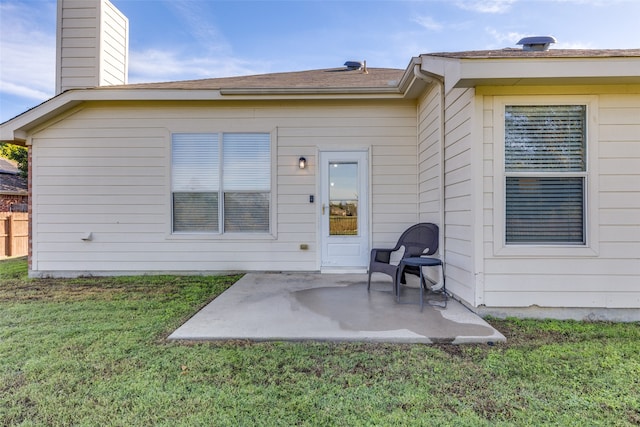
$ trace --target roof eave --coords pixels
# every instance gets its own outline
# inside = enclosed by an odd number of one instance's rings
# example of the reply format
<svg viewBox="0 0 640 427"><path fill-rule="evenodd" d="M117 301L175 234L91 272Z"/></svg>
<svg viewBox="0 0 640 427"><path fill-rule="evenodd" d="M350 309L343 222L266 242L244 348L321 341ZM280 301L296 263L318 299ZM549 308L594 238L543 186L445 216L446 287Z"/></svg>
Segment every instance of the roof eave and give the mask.
<svg viewBox="0 0 640 427"><path fill-rule="evenodd" d="M547 84L552 85L579 84L621 84L640 83L640 58L557 58L514 58L494 60L481 60L463 59L460 80L456 86L461 87L467 87L500 81L504 84L515 85Z"/></svg>
<svg viewBox="0 0 640 427"><path fill-rule="evenodd" d="M423 56L423 67L425 71L445 76L445 84L447 92L454 88L466 88L484 85L498 85L503 86L532 85L621 84L640 84L640 57L604 57L566 58L562 57L528 58L456 58Z"/></svg>
<svg viewBox="0 0 640 427"><path fill-rule="evenodd" d="M217 89L129 89L121 88L79 89L67 91L5 122L0 125L0 141L21 145L25 145L29 130L84 102L99 101L194 101L249 100L322 99L400 99L404 96L396 84L387 88L374 87L348 88L231 88Z"/></svg>
<svg viewBox="0 0 640 427"><path fill-rule="evenodd" d="M415 67L418 66L422 68L422 57L412 57L398 85L400 91L406 99L414 99L421 95L429 83L423 78L417 78L415 71Z"/></svg>

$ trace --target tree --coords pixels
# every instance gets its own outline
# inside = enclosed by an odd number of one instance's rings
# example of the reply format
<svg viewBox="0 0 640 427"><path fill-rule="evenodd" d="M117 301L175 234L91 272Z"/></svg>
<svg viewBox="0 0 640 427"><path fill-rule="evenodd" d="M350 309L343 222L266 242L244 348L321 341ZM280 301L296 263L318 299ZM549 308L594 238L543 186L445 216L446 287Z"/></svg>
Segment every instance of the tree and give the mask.
<svg viewBox="0 0 640 427"><path fill-rule="evenodd" d="M28 176L28 150L23 147L11 144L5 143L0 143L0 156L17 162L20 171L20 175L25 178Z"/></svg>

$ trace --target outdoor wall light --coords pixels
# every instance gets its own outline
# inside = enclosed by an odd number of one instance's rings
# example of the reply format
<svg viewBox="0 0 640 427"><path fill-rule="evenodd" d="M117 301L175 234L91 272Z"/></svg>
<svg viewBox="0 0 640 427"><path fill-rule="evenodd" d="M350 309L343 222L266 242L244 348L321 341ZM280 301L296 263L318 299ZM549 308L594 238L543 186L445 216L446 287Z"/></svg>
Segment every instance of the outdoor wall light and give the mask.
<svg viewBox="0 0 640 427"><path fill-rule="evenodd" d="M299 160L299 168L301 169L305 169L306 167L307 161L305 157L300 157Z"/></svg>

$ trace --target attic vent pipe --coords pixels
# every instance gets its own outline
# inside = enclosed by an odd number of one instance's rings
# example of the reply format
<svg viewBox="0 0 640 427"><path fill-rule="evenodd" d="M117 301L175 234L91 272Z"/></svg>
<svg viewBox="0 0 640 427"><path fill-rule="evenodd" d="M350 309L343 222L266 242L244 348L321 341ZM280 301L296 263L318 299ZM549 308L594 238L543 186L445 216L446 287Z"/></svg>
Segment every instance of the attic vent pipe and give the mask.
<svg viewBox="0 0 640 427"><path fill-rule="evenodd" d="M524 51L546 51L549 49L550 45L556 43L556 39L551 36L535 36L531 37L526 37L517 42L517 45L522 45Z"/></svg>

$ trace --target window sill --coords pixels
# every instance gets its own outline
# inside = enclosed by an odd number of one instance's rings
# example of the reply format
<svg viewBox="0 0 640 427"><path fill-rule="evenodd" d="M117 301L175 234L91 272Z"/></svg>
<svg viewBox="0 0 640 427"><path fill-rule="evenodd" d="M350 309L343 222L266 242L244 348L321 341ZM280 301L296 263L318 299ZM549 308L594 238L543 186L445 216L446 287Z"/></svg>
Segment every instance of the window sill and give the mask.
<svg viewBox="0 0 640 427"><path fill-rule="evenodd" d="M272 240L276 240L276 236L270 233L226 233L222 234L218 233L174 233L166 235L166 240L185 241L229 241Z"/></svg>
<svg viewBox="0 0 640 427"><path fill-rule="evenodd" d="M529 258L533 257L540 258L560 258L589 257L597 257L599 254L598 249L591 246L553 245L506 245L497 248L494 252L494 256L499 257L525 257Z"/></svg>

